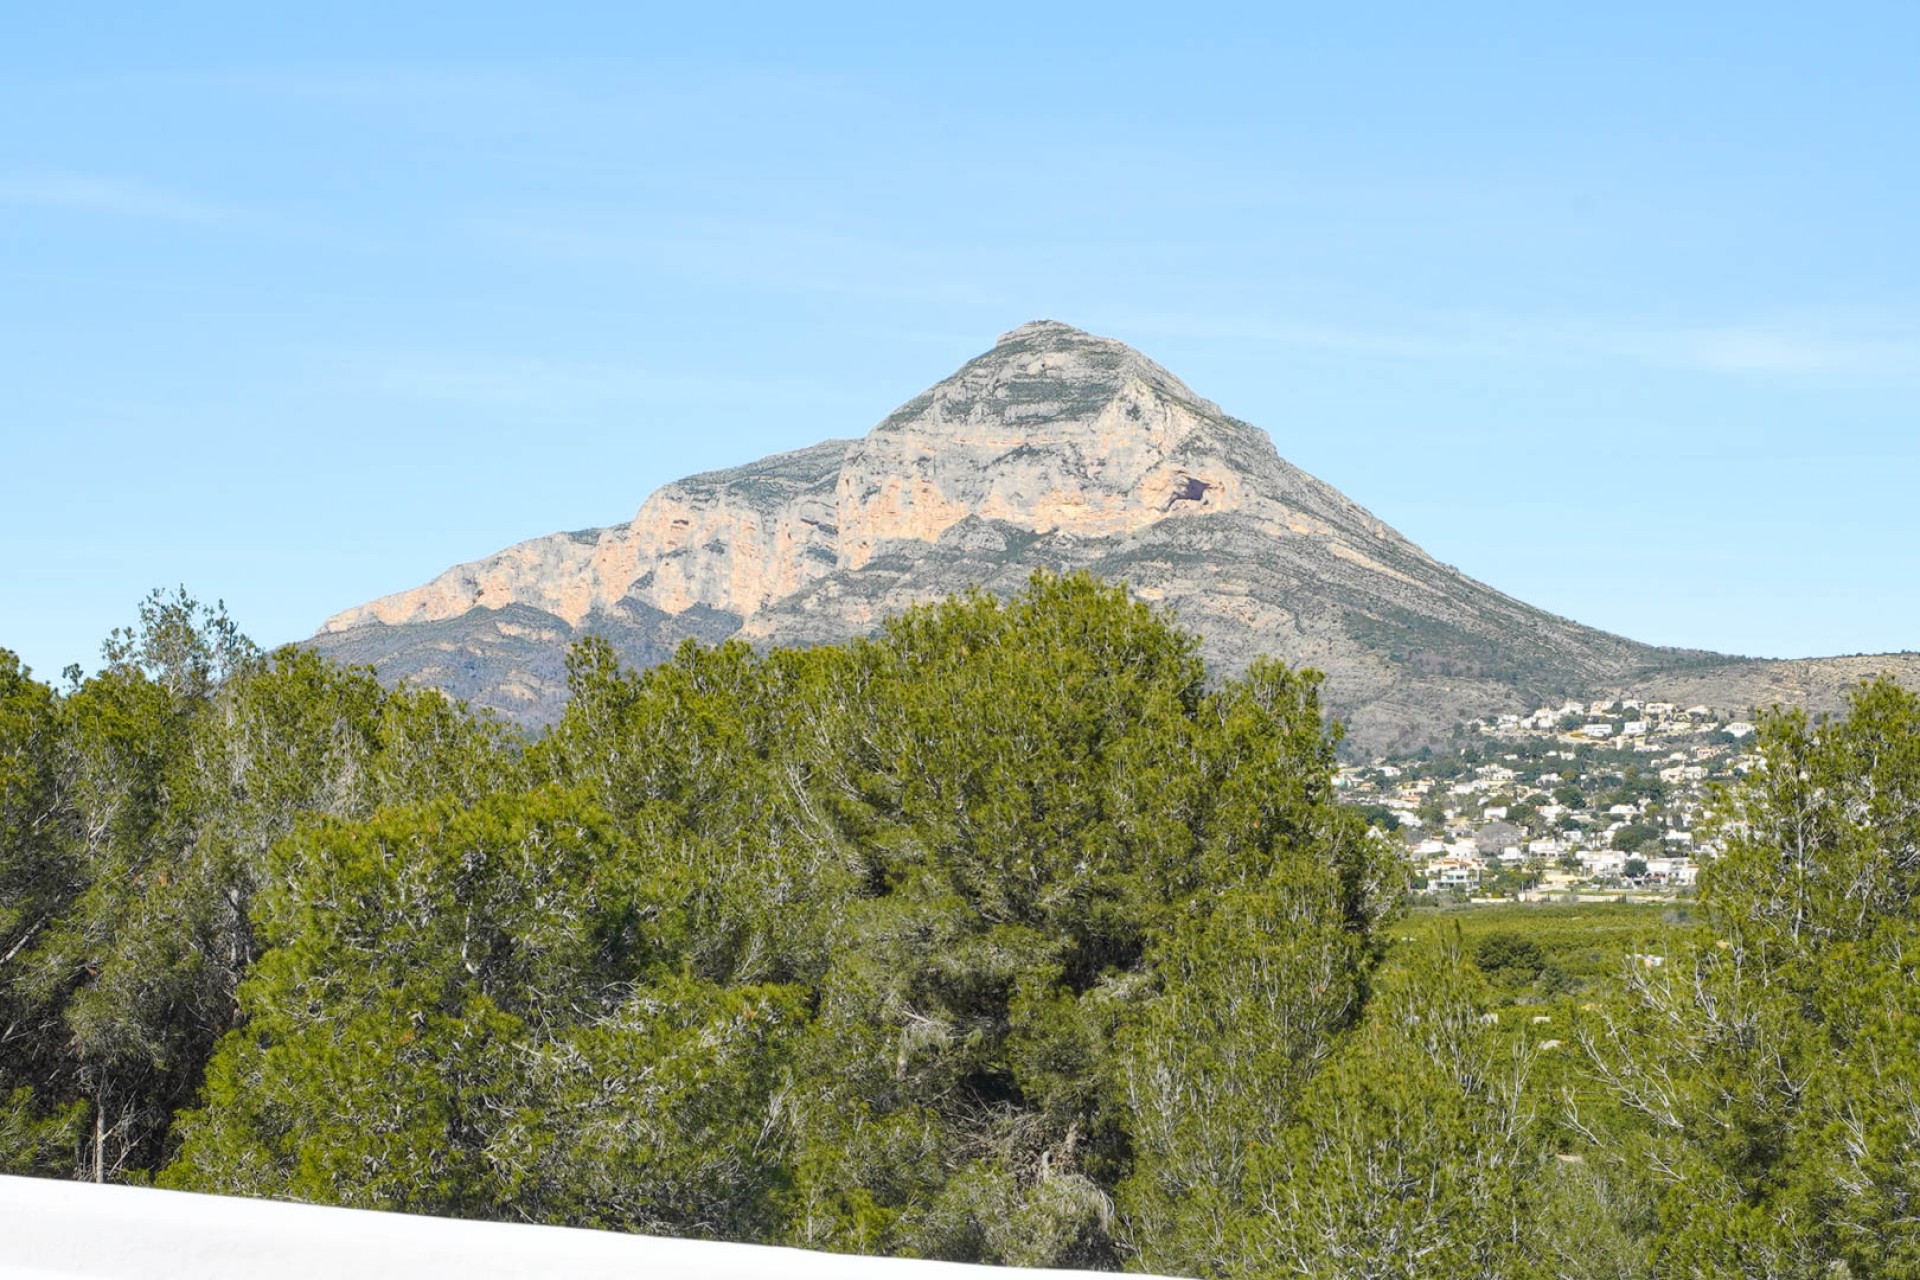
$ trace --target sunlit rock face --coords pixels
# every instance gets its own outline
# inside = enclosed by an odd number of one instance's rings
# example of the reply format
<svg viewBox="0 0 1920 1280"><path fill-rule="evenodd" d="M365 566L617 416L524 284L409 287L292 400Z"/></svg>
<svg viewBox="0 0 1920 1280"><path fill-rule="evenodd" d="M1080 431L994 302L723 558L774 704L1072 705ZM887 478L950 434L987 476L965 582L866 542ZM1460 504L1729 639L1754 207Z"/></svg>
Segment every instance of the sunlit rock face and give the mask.
<svg viewBox="0 0 1920 1280"><path fill-rule="evenodd" d="M854 570L871 561L876 547L895 538L930 542L971 515L1037 531L1101 537L1127 533L1171 517L1272 507L1238 465L1234 452L1257 453L1247 433L1157 365L1126 347L1053 322L1036 322L1005 334L993 350L889 416L849 451L836 488L841 563Z"/></svg>
<svg viewBox="0 0 1920 1280"><path fill-rule="evenodd" d="M340 658L371 663L388 679L428 682L534 725L552 718L564 698L564 646L583 633L603 634L637 665L661 661L681 640L740 636L759 644L834 642L869 632L898 610L975 586L1010 594L1036 569L1088 569L1176 610L1217 672L1234 673L1263 653L1324 671L1327 698L1361 746L1385 748L1442 740L1463 719L1532 707L1550 694L1643 685L1674 670L1735 703L1758 665L1643 646L1528 607L1441 564L1341 493L1284 461L1266 433L1228 415L1135 349L1055 321L1024 324L853 441L839 440L666 484L625 524L533 539L329 619L311 644Z"/></svg>
<svg viewBox="0 0 1920 1280"><path fill-rule="evenodd" d="M323 632L444 620L477 608L523 603L576 625L630 597L675 615L697 605L747 617L838 569L859 570L889 541L933 542L969 517L1084 538L1123 536L1169 519L1236 511L1273 535L1386 537L1386 529L1344 498L1282 462L1265 433L1227 416L1156 364L1123 344L1044 320L1004 334L994 348L890 415L861 440L825 444L669 484L648 498L630 524L537 538L450 570L423 586L344 611L324 623Z"/></svg>
<svg viewBox="0 0 1920 1280"><path fill-rule="evenodd" d="M574 627L631 599L676 615L696 606L745 615L836 567L834 491L847 443L832 442L772 457L744 467L692 477L665 486L648 498L630 524L534 538L478 561L456 566L426 584L337 614L323 625L322 634L343 632L374 623L390 626L433 622L457 617L473 609L525 605L550 613Z"/></svg>

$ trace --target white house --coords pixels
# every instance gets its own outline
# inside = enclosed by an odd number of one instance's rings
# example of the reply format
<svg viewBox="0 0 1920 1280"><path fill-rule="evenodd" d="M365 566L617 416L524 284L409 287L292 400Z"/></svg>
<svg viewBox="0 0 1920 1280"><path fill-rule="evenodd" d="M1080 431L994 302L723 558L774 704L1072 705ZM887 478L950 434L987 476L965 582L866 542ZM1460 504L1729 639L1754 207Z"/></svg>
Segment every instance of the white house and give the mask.
<svg viewBox="0 0 1920 1280"><path fill-rule="evenodd" d="M1479 886L1483 865L1475 858L1450 856L1435 860L1427 865L1428 880L1431 888L1447 890L1470 890Z"/></svg>
<svg viewBox="0 0 1920 1280"><path fill-rule="evenodd" d="M1648 875L1671 887L1690 887L1697 882L1697 866L1690 857L1663 857L1647 859Z"/></svg>
<svg viewBox="0 0 1920 1280"><path fill-rule="evenodd" d="M1582 866L1586 868L1590 874L1597 876L1618 875L1622 873L1627 855L1623 852L1611 850L1591 850L1581 852L1578 856Z"/></svg>

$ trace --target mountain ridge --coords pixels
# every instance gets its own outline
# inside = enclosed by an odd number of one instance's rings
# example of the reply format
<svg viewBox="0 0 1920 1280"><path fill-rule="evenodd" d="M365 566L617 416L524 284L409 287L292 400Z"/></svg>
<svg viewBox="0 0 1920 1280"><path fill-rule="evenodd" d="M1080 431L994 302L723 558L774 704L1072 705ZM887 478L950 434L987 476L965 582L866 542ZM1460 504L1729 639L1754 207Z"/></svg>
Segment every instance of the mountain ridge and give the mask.
<svg viewBox="0 0 1920 1280"><path fill-rule="evenodd" d="M1443 740L1461 720L1531 707L1554 696L1687 688L1700 700L1742 710L1762 694L1797 688L1814 710L1832 709L1847 681L1808 658L1786 675L1763 661L1647 645L1536 609L1439 562L1358 503L1283 459L1266 432L1226 413L1138 350L1056 321L1034 321L1002 334L994 346L884 417L868 432L673 481L652 493L629 523L534 538L330 618L309 644L343 660L370 663L387 679L430 683L532 725L551 719L564 697L564 646L584 633L603 634L634 664L660 662L680 640L738 637L763 645L829 643L868 633L899 610L975 586L1008 595L1035 570L1089 570L1177 611L1215 670L1237 671L1262 652L1324 670L1326 698L1360 749L1395 750ZM1920 678L1920 656L1886 655L1898 676Z"/></svg>

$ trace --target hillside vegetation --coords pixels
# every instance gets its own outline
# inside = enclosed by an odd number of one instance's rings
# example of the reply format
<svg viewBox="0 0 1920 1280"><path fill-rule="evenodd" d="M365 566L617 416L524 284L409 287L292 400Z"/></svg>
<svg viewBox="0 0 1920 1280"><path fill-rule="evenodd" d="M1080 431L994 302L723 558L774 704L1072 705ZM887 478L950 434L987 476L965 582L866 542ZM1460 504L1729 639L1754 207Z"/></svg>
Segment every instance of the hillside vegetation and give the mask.
<svg viewBox="0 0 1920 1280"><path fill-rule="evenodd" d="M0 654L0 1169L377 1208L961 1260L1252 1276L1767 1276L1916 1274L1914 1191L1913 878L1920 867L1920 701L1889 682L1861 687L1844 722L1775 715L1761 729L1767 768L1718 801L1725 845L1690 913L1603 906L1404 915L1401 857L1333 794L1334 745L1312 674L1265 661L1210 683L1193 637L1116 586L1040 575L1011 600L975 594L906 611L872 639L799 650L691 643L643 673L591 638L570 651L564 717L534 740L431 692L397 691L301 648L257 653L221 611L157 594L106 647L104 669L52 689Z"/></svg>

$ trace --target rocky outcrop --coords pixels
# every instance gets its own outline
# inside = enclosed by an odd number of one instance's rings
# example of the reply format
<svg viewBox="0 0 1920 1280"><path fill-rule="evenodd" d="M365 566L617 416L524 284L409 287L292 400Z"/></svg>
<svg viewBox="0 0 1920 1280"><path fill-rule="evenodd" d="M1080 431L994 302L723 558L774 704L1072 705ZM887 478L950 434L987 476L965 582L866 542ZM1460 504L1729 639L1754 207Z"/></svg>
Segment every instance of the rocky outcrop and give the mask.
<svg viewBox="0 0 1920 1280"><path fill-rule="evenodd" d="M1780 675L1768 664L1640 645L1534 609L1444 566L1344 495L1285 462L1264 432L1229 416L1134 349L1053 321L1024 325L854 441L834 441L665 485L624 525L537 538L330 619L311 644L399 679L428 682L533 724L552 717L564 697L562 650L581 633L605 634L633 663L659 662L681 639L741 636L761 644L832 642L871 631L893 612L973 586L1011 593L1037 568L1093 570L1177 611L1217 670L1235 671L1263 652L1324 670L1328 700L1364 748L1408 747L1442 738L1460 720L1596 690L1671 686L1690 700L1744 708L1775 688L1806 687L1811 701L1832 701L1845 680L1820 668Z"/></svg>
<svg viewBox="0 0 1920 1280"><path fill-rule="evenodd" d="M858 570L889 540L932 542L969 516L1041 532L1100 537L1130 534L1168 519L1233 512L1247 516L1272 533L1331 533L1325 510L1343 502L1335 492L1313 482L1288 484L1287 469L1263 433L1228 417L1160 367L1126 346L1052 322L1036 322L1004 334L993 350L889 416L849 451L837 491L841 567Z"/></svg>
<svg viewBox="0 0 1920 1280"><path fill-rule="evenodd" d="M837 570L861 570L887 542L932 542L969 517L1090 539L1129 535L1170 519L1234 512L1268 535L1332 538L1352 563L1387 573L1368 551L1391 532L1341 495L1282 461L1263 432L1225 415L1152 361L1121 344L1045 320L1009 332L986 354L892 414L859 441L833 442L669 484L648 498L630 524L533 539L445 573L428 584L342 612L324 623L322 633L446 620L474 609L526 604L576 625L630 597L674 615L696 605L748 617Z"/></svg>
<svg viewBox="0 0 1920 1280"><path fill-rule="evenodd" d="M573 627L630 599L675 615L696 607L748 614L835 568L835 490L849 442L833 441L730 470L699 475L667 485L648 498L630 524L552 535L523 542L485 559L449 569L429 583L337 614L321 626L322 635L342 633L371 624L410 625L454 619L473 609L524 605L549 613Z"/></svg>

